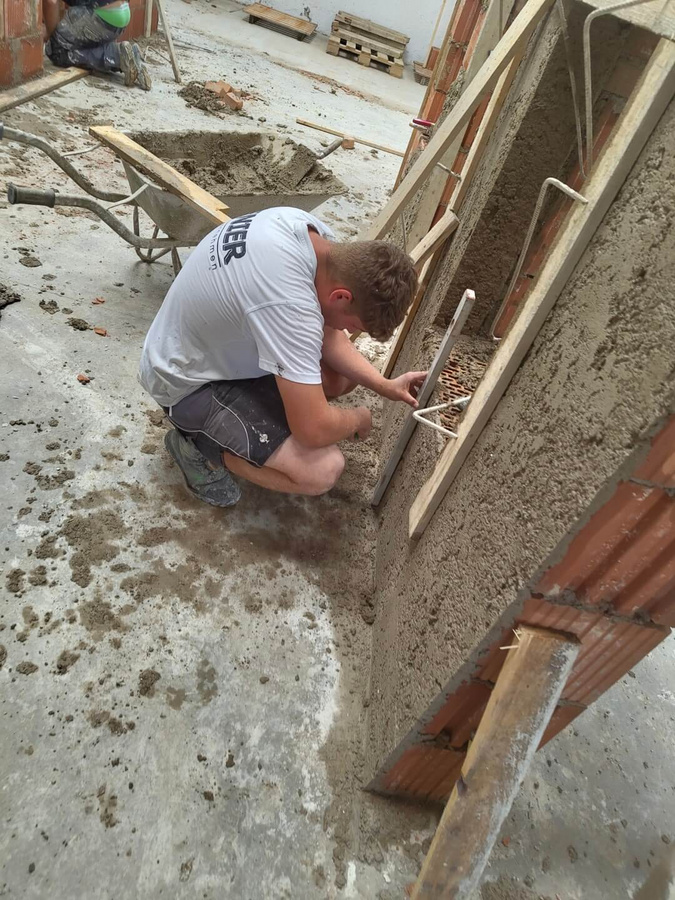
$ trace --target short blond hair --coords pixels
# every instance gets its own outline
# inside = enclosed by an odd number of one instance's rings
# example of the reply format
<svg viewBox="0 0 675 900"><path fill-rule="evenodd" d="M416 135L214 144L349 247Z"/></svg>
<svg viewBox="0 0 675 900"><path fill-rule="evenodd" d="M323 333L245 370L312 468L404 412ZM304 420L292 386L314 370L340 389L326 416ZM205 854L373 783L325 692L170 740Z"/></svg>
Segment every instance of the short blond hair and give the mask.
<svg viewBox="0 0 675 900"><path fill-rule="evenodd" d="M340 282L351 292L357 313L368 334L380 341L386 341L403 320L408 309L412 302L418 281L416 272L410 257L394 244L384 240L330 244L329 266L332 277Z"/></svg>

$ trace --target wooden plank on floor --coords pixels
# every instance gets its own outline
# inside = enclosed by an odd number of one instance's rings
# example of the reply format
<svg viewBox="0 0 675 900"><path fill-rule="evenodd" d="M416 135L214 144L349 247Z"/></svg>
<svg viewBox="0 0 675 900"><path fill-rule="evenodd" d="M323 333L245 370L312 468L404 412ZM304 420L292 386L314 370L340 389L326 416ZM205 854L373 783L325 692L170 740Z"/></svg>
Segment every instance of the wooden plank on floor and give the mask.
<svg viewBox="0 0 675 900"><path fill-rule="evenodd" d="M432 69L427 68L420 62L413 62L414 73L417 80L424 85L428 84L432 74Z"/></svg>
<svg viewBox="0 0 675 900"><path fill-rule="evenodd" d="M44 95L91 74L88 70L76 68L65 68L63 69L54 69L31 81L0 92L0 113Z"/></svg>
<svg viewBox="0 0 675 900"><path fill-rule="evenodd" d="M468 900L477 887L501 828L522 783L558 701L579 651L580 644L575 638L541 629L523 627L508 654L463 763L461 773L448 802L412 893L412 900Z"/></svg>
<svg viewBox="0 0 675 900"><path fill-rule="evenodd" d="M339 137L346 138L350 138L359 144L387 153L401 157L403 156L403 152L365 139L358 138L347 132L340 131L326 126L308 121L300 118L296 118L296 123L308 127Z"/></svg>
<svg viewBox="0 0 675 900"><path fill-rule="evenodd" d="M117 157L129 163L159 186L164 188L184 200L194 209L215 225L229 221L226 204L204 190L178 171L124 134L108 126L90 126L89 133L103 144L111 149Z"/></svg>
<svg viewBox="0 0 675 900"><path fill-rule="evenodd" d="M244 12L254 19L262 19L269 22L289 29L307 36L311 36L315 32L317 25L312 22L275 9L257 2L244 6Z"/></svg>
<svg viewBox="0 0 675 900"><path fill-rule="evenodd" d="M386 67L388 74L399 78L403 77L403 66L402 59L393 59L381 53L369 50L366 46L359 48L353 41L348 41L332 33L327 42L326 52L337 57L342 50L360 64L367 67L376 64Z"/></svg>
<svg viewBox="0 0 675 900"><path fill-rule="evenodd" d="M496 351L459 425L457 439L449 441L430 478L423 486L411 507L409 517L409 534L416 538L421 536L510 383L560 294L663 113L675 95L675 43L661 39L626 105L614 130L582 190L588 204L575 204L564 223L535 283L517 317Z"/></svg>

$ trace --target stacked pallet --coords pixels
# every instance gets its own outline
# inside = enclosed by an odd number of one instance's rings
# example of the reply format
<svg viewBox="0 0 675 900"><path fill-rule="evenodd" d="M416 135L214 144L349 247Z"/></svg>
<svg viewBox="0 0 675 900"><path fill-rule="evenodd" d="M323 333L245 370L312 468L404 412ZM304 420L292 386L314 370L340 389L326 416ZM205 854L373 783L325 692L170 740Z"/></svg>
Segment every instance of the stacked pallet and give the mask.
<svg viewBox="0 0 675 900"><path fill-rule="evenodd" d="M341 11L336 14L326 49L328 53L337 56L341 53L356 60L359 64L384 69L391 75L401 78L403 74L403 56L409 37L394 30L346 12Z"/></svg>

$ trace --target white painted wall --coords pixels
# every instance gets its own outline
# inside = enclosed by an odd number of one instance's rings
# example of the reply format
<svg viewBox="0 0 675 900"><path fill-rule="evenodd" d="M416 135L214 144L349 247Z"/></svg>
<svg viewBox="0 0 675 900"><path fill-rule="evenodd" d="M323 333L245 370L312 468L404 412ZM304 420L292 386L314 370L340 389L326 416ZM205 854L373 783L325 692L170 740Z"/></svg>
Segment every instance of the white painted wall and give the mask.
<svg viewBox="0 0 675 900"><path fill-rule="evenodd" d="M335 14L340 10L368 19L408 35L410 39L404 59L406 65L416 61L425 61L432 33L442 4L442 0L418 0L414 3L388 0L361 0L357 3L349 0L259 0L265 4L287 13L309 19L317 24L318 30L325 35L329 34ZM434 45L439 47L456 0L447 0ZM319 34L314 40L323 40Z"/></svg>

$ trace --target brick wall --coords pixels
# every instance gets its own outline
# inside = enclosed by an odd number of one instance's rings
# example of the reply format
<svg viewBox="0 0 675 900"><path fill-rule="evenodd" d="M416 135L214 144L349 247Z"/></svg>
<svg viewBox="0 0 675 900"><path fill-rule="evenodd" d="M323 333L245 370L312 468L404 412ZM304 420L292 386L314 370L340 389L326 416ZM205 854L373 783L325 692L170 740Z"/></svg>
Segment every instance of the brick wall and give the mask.
<svg viewBox="0 0 675 900"><path fill-rule="evenodd" d="M42 72L43 65L42 14L41 0L0 0L0 89L21 83ZM131 20L120 39L125 40L143 37L144 28L146 0L129 0L131 12ZM152 20L152 32L156 31L158 26L158 13L155 5Z"/></svg>
<svg viewBox="0 0 675 900"><path fill-rule="evenodd" d="M43 64L43 45L41 32L42 22L42 8L40 0L0 0L0 88L20 83L41 72Z"/></svg>
<svg viewBox="0 0 675 900"><path fill-rule="evenodd" d="M139 38L144 35L144 28L146 0L129 0L131 15L131 21L119 40L126 40ZM152 32L156 32L158 25L158 13L156 5L153 7L152 24Z"/></svg>

